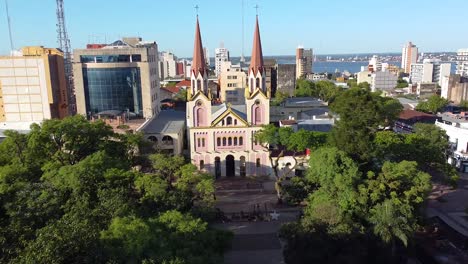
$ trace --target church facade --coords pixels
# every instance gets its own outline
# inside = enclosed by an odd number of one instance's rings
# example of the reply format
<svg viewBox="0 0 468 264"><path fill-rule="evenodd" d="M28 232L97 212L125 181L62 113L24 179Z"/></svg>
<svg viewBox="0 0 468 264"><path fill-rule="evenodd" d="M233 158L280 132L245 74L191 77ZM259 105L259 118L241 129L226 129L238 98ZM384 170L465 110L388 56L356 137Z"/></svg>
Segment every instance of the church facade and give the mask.
<svg viewBox="0 0 468 264"><path fill-rule="evenodd" d="M248 71L248 77L244 86L244 104L233 104L228 101L215 100L214 96L208 88L208 78L198 18L197 16L193 59L191 73L191 86L187 93L187 106L186 117L190 148L191 161L201 170L205 170L216 177L255 176L270 175L271 167L268 150L256 142L254 135L264 125L269 124L270 109L269 104L270 92L266 86L266 79L258 21L258 16L256 21L251 61Z"/></svg>

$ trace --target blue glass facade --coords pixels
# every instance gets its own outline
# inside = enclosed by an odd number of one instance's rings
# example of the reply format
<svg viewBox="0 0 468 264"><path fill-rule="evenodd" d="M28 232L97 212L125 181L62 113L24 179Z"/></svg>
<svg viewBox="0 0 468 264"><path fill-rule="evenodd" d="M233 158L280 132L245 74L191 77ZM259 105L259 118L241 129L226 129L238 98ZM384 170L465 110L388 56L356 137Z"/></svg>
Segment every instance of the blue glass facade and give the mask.
<svg viewBox="0 0 468 264"><path fill-rule="evenodd" d="M140 69L135 67L129 67L127 68L83 68L84 89L87 113L96 114L106 111L116 111L129 112L141 117L143 113L142 108L141 82L140 73Z"/></svg>

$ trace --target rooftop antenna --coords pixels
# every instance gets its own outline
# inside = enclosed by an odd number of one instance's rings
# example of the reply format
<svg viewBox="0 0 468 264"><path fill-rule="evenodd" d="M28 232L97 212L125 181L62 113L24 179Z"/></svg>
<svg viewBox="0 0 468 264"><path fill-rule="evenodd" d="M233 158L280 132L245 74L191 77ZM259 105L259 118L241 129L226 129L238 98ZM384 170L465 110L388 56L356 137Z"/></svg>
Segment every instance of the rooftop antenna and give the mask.
<svg viewBox="0 0 468 264"><path fill-rule="evenodd" d="M9 35L10 44L11 52L13 52L14 48L13 40L12 35L11 24L11 20L9 14L8 1L6 0L5 1L6 12L8 25Z"/></svg>
<svg viewBox="0 0 468 264"><path fill-rule="evenodd" d="M245 62L244 53L244 0L242 0L242 9L241 7L242 15L242 39L241 37L242 41L242 51L241 55L240 62L244 63Z"/></svg>

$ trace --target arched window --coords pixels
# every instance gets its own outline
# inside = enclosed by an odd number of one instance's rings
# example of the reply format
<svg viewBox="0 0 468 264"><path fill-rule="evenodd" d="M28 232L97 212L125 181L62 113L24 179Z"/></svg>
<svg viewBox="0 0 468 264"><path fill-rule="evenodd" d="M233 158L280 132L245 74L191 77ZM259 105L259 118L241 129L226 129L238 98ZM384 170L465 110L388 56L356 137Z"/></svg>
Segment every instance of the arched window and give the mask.
<svg viewBox="0 0 468 264"><path fill-rule="evenodd" d="M162 139L162 143L165 145L173 145L173 138L169 136L164 136Z"/></svg>
<svg viewBox="0 0 468 264"><path fill-rule="evenodd" d="M202 108L198 108L197 111L197 121L196 125L199 126L203 126L204 124L204 109Z"/></svg>
<svg viewBox="0 0 468 264"><path fill-rule="evenodd" d="M197 91L201 91L202 89L201 81L199 80L197 80Z"/></svg>
<svg viewBox="0 0 468 264"><path fill-rule="evenodd" d="M149 138L148 136L148 140L149 140L156 143L158 141L156 137L154 136L150 136Z"/></svg>
<svg viewBox="0 0 468 264"><path fill-rule="evenodd" d="M237 125L237 119L234 119L234 125Z"/></svg>
<svg viewBox="0 0 468 264"><path fill-rule="evenodd" d="M223 137L222 142L223 140L223 146L226 146L226 137Z"/></svg>
<svg viewBox="0 0 468 264"><path fill-rule="evenodd" d="M200 142L201 140L199 137L197 140L197 146L200 147L201 146Z"/></svg>
<svg viewBox="0 0 468 264"><path fill-rule="evenodd" d="M256 80L256 88L260 88L260 78L257 77Z"/></svg>
<svg viewBox="0 0 468 264"><path fill-rule="evenodd" d="M228 139L228 145L231 146L232 144L232 139L230 136Z"/></svg>
<svg viewBox="0 0 468 264"><path fill-rule="evenodd" d="M256 125L261 124L262 119L261 116L261 110L260 106L256 106L254 111L255 119L254 121Z"/></svg>
<svg viewBox="0 0 468 264"><path fill-rule="evenodd" d="M204 169L204 160L200 160L199 167L200 170Z"/></svg>
<svg viewBox="0 0 468 264"><path fill-rule="evenodd" d="M226 122L228 126L231 125L232 125L232 117L227 117L226 121L228 122Z"/></svg>
<svg viewBox="0 0 468 264"><path fill-rule="evenodd" d="M217 146L221 146L221 139L219 136L217 139Z"/></svg>
<svg viewBox="0 0 468 264"><path fill-rule="evenodd" d="M238 138L236 137L234 137L233 142L234 142L234 146L237 146L238 144Z"/></svg>
<svg viewBox="0 0 468 264"><path fill-rule="evenodd" d="M252 78L251 81L250 89L253 91L255 86L254 85L254 81Z"/></svg>
<svg viewBox="0 0 468 264"><path fill-rule="evenodd" d="M225 125L224 118L221 122L222 126L224 126Z"/></svg>
<svg viewBox="0 0 468 264"><path fill-rule="evenodd" d="M241 137L243 136L239 137L239 145L242 146L243 144L243 137Z"/></svg>
<svg viewBox="0 0 468 264"><path fill-rule="evenodd" d="M192 89L195 90L195 82L196 81L192 80Z"/></svg>
<svg viewBox="0 0 468 264"><path fill-rule="evenodd" d="M203 138L202 137L201 142L202 147L205 147L205 138Z"/></svg>
<svg viewBox="0 0 468 264"><path fill-rule="evenodd" d="M261 158L257 158L256 161L256 167L259 168L261 166L260 159Z"/></svg>

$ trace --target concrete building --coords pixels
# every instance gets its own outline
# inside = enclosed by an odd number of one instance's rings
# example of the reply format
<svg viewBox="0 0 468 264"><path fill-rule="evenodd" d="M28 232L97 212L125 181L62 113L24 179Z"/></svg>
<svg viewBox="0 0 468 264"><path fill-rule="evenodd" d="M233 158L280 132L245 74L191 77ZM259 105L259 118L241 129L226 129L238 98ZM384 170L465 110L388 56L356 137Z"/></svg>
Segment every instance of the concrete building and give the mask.
<svg viewBox="0 0 468 264"><path fill-rule="evenodd" d="M373 55L373 57L369 60L368 69L371 72L381 71L383 70L382 66L382 62L381 61L377 55ZM388 67L388 64L387 65Z"/></svg>
<svg viewBox="0 0 468 264"><path fill-rule="evenodd" d="M173 53L169 52L161 52L160 58L161 60L162 70L163 74L161 79L172 78L178 76L177 65L177 58Z"/></svg>
<svg viewBox="0 0 468 264"><path fill-rule="evenodd" d="M219 78L219 83L220 89L219 96L221 101L229 102L234 105L241 104L245 104L244 99L245 89L247 78L246 72L245 74L240 68L234 67L220 73Z"/></svg>
<svg viewBox="0 0 468 264"><path fill-rule="evenodd" d="M417 83L416 88L416 93L419 97L421 99L425 99L430 97L431 96L436 94L437 92L437 84L435 83Z"/></svg>
<svg viewBox="0 0 468 264"><path fill-rule="evenodd" d="M266 79L266 86L267 90L271 91L273 98L275 94L277 89L277 63L275 59L265 59L264 62L265 73Z"/></svg>
<svg viewBox="0 0 468 264"><path fill-rule="evenodd" d="M410 82L414 84L419 83L432 83L430 82L436 83L442 87L442 77L450 75L451 67L451 63L443 63L439 60L431 59L426 59L421 63L415 63L411 64L410 78Z"/></svg>
<svg viewBox="0 0 468 264"><path fill-rule="evenodd" d="M401 68L403 68L405 74L406 73L410 73L411 68L411 64L416 63L418 60L418 48L411 42L409 42L403 47L402 52L402 61Z"/></svg>
<svg viewBox="0 0 468 264"><path fill-rule="evenodd" d="M227 48L224 48L224 44L222 43L221 43L220 48L216 48L215 51L215 75L218 77L222 70L222 66L223 62L231 61L230 60L229 52Z"/></svg>
<svg viewBox="0 0 468 264"><path fill-rule="evenodd" d="M311 49L304 49L303 47L299 46L296 50L296 79L305 77L307 74L312 73L313 61L313 50Z"/></svg>
<svg viewBox="0 0 468 264"><path fill-rule="evenodd" d="M204 61L202 41L198 19L196 25L194 51L191 74L191 88L188 92L187 109L186 119L187 123L191 162L197 166L199 170L203 170L213 175L217 179L221 177L250 176L267 176L271 174L271 164L268 158L270 152L254 140L255 133L261 129L263 125L269 124L270 110L269 102L271 93L266 89L265 74L258 21L257 17L250 65L248 71L247 84L243 94L244 104L234 105L227 101L214 105L212 92L208 88L208 79L206 65Z"/></svg>
<svg viewBox="0 0 468 264"><path fill-rule="evenodd" d="M398 77L394 74L390 72L386 71L378 71L371 74L371 84L370 82L371 91L375 92L375 91L379 90L383 91L387 91L387 92L394 89L397 85Z"/></svg>
<svg viewBox="0 0 468 264"><path fill-rule="evenodd" d="M185 113L180 111L164 110L163 109L157 117L149 119L136 130L143 133L145 139L152 143L153 149L171 155L182 155L184 147L185 125Z"/></svg>
<svg viewBox="0 0 468 264"><path fill-rule="evenodd" d="M119 115L124 114L129 117L137 117L150 118L160 112L160 84L158 74L158 48L156 42L146 42L139 38L125 38L114 42L100 49L74 49L74 63L73 67L77 106L77 113L89 116L100 115Z"/></svg>
<svg viewBox="0 0 468 264"><path fill-rule="evenodd" d="M362 71L357 73L357 84L366 82L370 84L372 83L372 73L370 71L366 70Z"/></svg>
<svg viewBox="0 0 468 264"><path fill-rule="evenodd" d="M459 49L457 52L457 59L456 74L458 74L465 77L468 77L468 48L464 49Z"/></svg>
<svg viewBox="0 0 468 264"><path fill-rule="evenodd" d="M449 138L449 142L451 143L452 151L448 158L448 163L452 164L461 171L467 173L468 171L468 123L466 120L454 118L450 118L443 116L443 121L436 121L434 124L444 130Z"/></svg>
<svg viewBox="0 0 468 264"><path fill-rule="evenodd" d="M454 74L456 75L452 75L444 77L441 88L441 96L458 105L461 101L468 101L468 77L463 77L459 74Z"/></svg>
<svg viewBox="0 0 468 264"><path fill-rule="evenodd" d="M294 64L277 64L277 88L276 92L282 92L288 94L289 96L293 96L295 92L296 84L296 65Z"/></svg>
<svg viewBox="0 0 468 264"><path fill-rule="evenodd" d="M15 56L0 56L0 129L29 130L30 123L39 123L46 119L61 118L66 117L69 113L67 97L66 78L65 79L63 54L60 50L52 48L45 48L41 46L35 46L31 47L25 47Z"/></svg>

